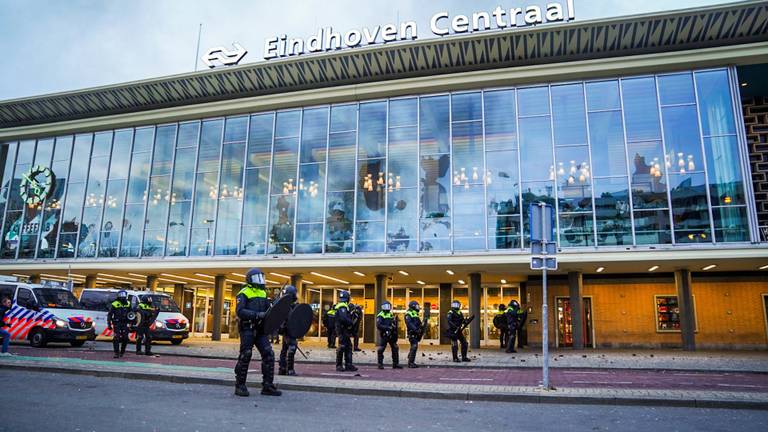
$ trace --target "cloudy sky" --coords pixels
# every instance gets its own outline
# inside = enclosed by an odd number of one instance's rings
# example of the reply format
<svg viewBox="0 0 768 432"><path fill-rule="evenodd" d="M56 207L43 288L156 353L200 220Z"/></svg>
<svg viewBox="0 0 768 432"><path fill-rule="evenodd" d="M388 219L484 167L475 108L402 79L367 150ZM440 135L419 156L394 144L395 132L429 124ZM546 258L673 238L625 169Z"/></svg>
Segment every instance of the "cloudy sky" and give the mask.
<svg viewBox="0 0 768 432"><path fill-rule="evenodd" d="M0 0L0 49L4 54L6 66L0 69L0 100L64 91L193 71L197 61L198 69L204 68L195 52L199 23L203 24L200 52L214 46L228 46L235 40L250 51L242 62L262 61L264 39L284 33L291 37L308 37L320 27L330 26L341 32L406 20L418 21L420 38L433 37L429 31L428 20L436 12L447 10L451 15L493 10L497 6L507 8L546 3L538 0L389 0L383 1L323 0L133 0L129 1L79 0ZM722 3L727 0L574 0L577 20L662 11Z"/></svg>

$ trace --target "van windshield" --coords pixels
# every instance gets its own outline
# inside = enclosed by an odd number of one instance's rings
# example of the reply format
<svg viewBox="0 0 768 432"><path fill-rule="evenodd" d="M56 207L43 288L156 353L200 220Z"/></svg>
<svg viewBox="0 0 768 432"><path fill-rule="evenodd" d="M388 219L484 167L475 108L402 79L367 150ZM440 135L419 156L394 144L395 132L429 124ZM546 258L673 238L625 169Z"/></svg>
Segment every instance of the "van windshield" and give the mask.
<svg viewBox="0 0 768 432"><path fill-rule="evenodd" d="M177 313L180 312L180 309L171 297L163 295L151 294L150 296L149 294L144 296L149 296L152 298L153 306L158 309L159 312L173 312Z"/></svg>
<svg viewBox="0 0 768 432"><path fill-rule="evenodd" d="M48 308L57 308L78 309L82 308L80 304L73 294L69 291L61 289L43 288L35 288L34 291L41 307Z"/></svg>
<svg viewBox="0 0 768 432"><path fill-rule="evenodd" d="M98 290L85 290L81 295L80 301L84 309L88 310L103 311L108 311L110 303L115 300L117 296L117 292L104 291Z"/></svg>

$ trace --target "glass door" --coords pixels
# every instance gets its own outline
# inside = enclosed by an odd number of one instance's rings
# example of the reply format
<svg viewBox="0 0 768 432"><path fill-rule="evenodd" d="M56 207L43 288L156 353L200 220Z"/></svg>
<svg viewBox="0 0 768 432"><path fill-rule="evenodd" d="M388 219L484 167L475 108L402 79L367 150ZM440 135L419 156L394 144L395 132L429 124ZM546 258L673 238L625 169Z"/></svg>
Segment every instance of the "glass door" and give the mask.
<svg viewBox="0 0 768 432"><path fill-rule="evenodd" d="M199 295L195 297L194 310L194 314L193 333L197 336L204 336L206 332L207 316L207 297Z"/></svg>
<svg viewBox="0 0 768 432"><path fill-rule="evenodd" d="M313 288L305 288L307 300L307 302L313 310L313 320L310 328L305 337L308 338L319 338L322 325L321 324L321 320L325 311L321 306L320 295L320 290Z"/></svg>
<svg viewBox="0 0 768 432"><path fill-rule="evenodd" d="M556 297L557 319L556 346L561 347L573 347L573 330L572 316L573 312L571 307L570 298L566 297ZM583 300L584 309L582 318L583 322L583 327L582 332L585 347L594 347L591 308L591 297L584 297Z"/></svg>
<svg viewBox="0 0 768 432"><path fill-rule="evenodd" d="M493 320L496 314L499 309L499 305L507 306L512 299L516 300L520 303L519 286L514 286L505 286L501 287L495 286L486 286L483 293L481 309L481 315L483 319L481 326L482 331L481 340L481 345L488 346L498 346L499 337L500 337L499 331L493 324Z"/></svg>

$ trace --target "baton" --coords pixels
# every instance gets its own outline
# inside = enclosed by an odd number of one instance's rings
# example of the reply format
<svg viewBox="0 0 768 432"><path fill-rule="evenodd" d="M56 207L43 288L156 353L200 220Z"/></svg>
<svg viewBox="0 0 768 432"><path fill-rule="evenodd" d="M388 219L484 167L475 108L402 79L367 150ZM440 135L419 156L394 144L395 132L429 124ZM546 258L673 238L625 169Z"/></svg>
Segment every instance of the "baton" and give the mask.
<svg viewBox="0 0 768 432"><path fill-rule="evenodd" d="M297 349L306 360L308 360L308 357L306 355L297 344L297 346L296 344Z"/></svg>

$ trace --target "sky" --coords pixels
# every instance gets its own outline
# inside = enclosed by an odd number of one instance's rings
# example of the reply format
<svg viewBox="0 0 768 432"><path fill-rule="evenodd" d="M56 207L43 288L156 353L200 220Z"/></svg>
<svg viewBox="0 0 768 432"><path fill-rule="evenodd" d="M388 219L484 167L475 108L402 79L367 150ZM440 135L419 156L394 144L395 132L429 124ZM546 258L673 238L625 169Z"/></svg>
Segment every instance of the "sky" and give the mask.
<svg viewBox="0 0 768 432"><path fill-rule="evenodd" d="M217 46L230 47L235 40L249 51L240 64L261 61L265 39L281 34L306 38L322 27L330 27L341 32L409 20L417 21L420 39L435 37L429 30L429 18L437 12L447 11L452 15L482 11L491 12L498 6L506 9L546 3L540 0L375 0L371 1L335 0L314 1L310 0L133 0L129 1L109 0L0 0L0 49L7 65L0 70L0 101L189 72L207 68L198 58L208 49ZM584 20L688 8L723 3L728 0L574 0L577 20ZM198 27L202 23L200 53L196 54Z"/></svg>

